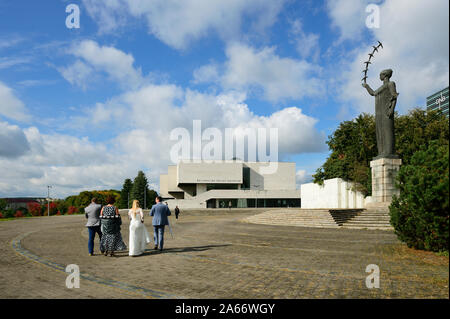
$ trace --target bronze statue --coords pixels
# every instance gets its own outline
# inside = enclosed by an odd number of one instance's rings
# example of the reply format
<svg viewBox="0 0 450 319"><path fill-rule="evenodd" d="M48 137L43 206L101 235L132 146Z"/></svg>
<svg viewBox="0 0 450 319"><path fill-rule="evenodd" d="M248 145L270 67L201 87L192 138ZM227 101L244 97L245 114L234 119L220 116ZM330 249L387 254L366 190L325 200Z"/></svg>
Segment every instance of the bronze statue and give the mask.
<svg viewBox="0 0 450 319"><path fill-rule="evenodd" d="M399 158L395 153L394 119L394 111L399 93L397 94L395 82L390 81L393 71L390 69L381 71L380 76L380 80L383 81L383 85L373 92L372 88L367 83L363 83L362 86L367 89L368 93L372 96L375 96L375 108L376 130L376 136L378 152L378 156L374 159L383 158Z"/></svg>

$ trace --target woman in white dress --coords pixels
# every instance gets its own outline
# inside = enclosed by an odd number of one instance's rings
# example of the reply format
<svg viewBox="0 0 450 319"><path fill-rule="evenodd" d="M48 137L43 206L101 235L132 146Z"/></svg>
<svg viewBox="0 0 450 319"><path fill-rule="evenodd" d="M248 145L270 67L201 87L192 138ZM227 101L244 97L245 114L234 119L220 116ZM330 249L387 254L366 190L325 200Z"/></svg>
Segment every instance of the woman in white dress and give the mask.
<svg viewBox="0 0 450 319"><path fill-rule="evenodd" d="M151 237L150 237L144 224L144 215L142 210L139 206L139 201L134 199L132 209L129 210L128 215L131 220L129 228L129 256L137 256L143 254L145 250L147 244L151 242Z"/></svg>

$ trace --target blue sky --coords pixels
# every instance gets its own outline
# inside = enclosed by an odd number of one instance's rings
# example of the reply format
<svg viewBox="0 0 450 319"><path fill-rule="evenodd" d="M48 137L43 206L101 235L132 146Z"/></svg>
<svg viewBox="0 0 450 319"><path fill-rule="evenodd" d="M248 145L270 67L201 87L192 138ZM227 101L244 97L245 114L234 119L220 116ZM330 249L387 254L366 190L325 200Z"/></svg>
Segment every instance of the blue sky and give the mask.
<svg viewBox="0 0 450 319"><path fill-rule="evenodd" d="M139 169L145 171L153 187L158 188L158 177L170 163L170 131L179 126L192 130L192 120L201 119L202 127L233 128L279 128L279 159L296 162L298 184L310 181L311 176L327 157L326 137L333 132L341 121L350 120L362 112L373 112L373 101L360 86L362 64L372 46L380 39L384 45L370 66L368 83L375 88L379 86L378 72L386 68L394 69L393 79L400 94L397 111L403 114L414 107L425 105L425 97L449 85L448 1L436 0L428 1L296 0L228 0L145 1L141 0L16 1L4 0L0 2L0 196L43 196L47 185L53 185L54 196L63 197L87 189L120 188L125 177L133 178ZM71 3L80 7L80 29L66 28L66 7ZM377 4L381 23L378 28L367 28L368 4Z"/></svg>

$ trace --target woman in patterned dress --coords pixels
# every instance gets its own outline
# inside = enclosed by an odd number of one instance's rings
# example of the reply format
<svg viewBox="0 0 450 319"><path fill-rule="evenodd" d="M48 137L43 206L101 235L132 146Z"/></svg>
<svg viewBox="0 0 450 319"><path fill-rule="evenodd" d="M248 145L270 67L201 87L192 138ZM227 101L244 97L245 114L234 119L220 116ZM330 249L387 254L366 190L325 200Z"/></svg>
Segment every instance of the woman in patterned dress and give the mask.
<svg viewBox="0 0 450 319"><path fill-rule="evenodd" d="M114 207L115 199L112 195L107 198L107 205L103 207L100 214L102 231L103 235L100 244L100 248L103 253L107 256L109 251L110 256L114 256L114 251L119 251L128 249L123 241L122 236L120 230L121 223L121 218L117 207Z"/></svg>

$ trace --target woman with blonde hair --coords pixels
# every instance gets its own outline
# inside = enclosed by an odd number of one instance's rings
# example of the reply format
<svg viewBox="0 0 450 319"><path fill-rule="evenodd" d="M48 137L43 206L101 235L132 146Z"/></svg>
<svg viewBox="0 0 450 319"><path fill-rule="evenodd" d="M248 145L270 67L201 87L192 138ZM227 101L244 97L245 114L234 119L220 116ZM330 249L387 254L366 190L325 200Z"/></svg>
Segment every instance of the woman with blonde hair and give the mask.
<svg viewBox="0 0 450 319"><path fill-rule="evenodd" d="M129 256L137 256L143 254L145 250L146 245L151 242L151 239L144 224L144 215L142 210L139 205L139 200L134 200L131 208L128 213L129 217L131 220L129 228Z"/></svg>

